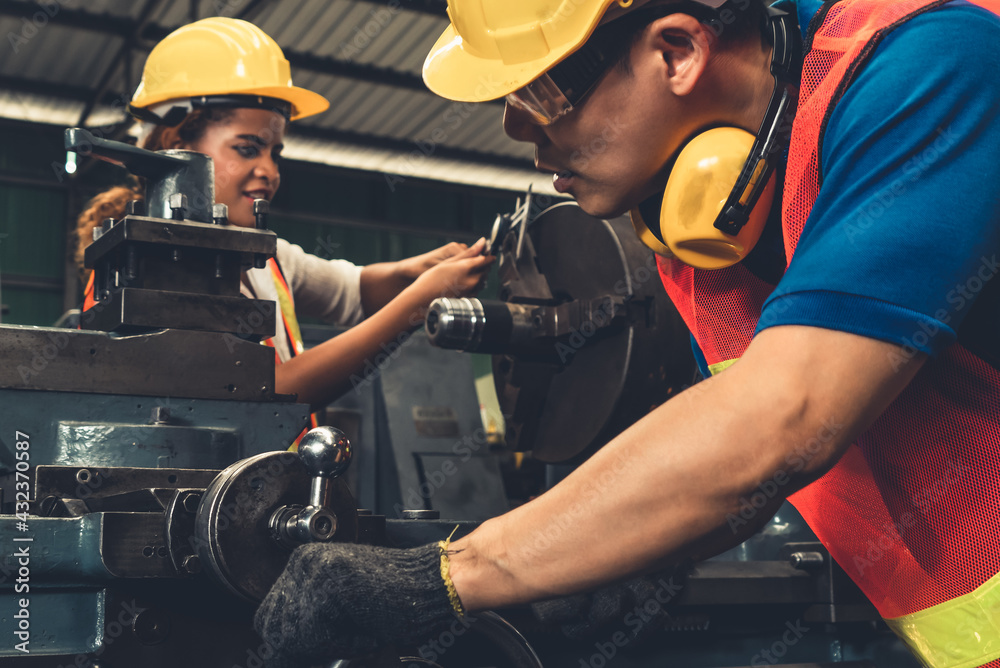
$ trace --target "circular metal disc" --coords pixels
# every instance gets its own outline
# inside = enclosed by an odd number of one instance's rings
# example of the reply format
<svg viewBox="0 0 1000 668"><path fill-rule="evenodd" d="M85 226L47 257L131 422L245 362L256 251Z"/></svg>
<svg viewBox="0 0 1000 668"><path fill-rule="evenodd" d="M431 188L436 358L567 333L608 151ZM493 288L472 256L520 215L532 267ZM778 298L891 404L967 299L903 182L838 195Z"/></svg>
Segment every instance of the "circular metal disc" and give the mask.
<svg viewBox="0 0 1000 668"><path fill-rule="evenodd" d="M297 454L290 452L269 452L237 462L220 473L206 489L199 506L195 526L197 549L206 570L234 594L251 602L261 601L286 565L291 552L272 537L269 525L270 516L280 507L293 505L308 506L311 477ZM333 541L355 541L358 533L357 512L353 497L343 481L335 479L329 505L339 521Z"/></svg>
<svg viewBox="0 0 1000 668"><path fill-rule="evenodd" d="M523 424L508 423L523 434L517 449L532 450L534 458L547 463L559 463L590 454L691 381L695 368L686 327L663 290L652 252L639 241L627 217L606 221L586 214L573 202L552 206L538 215L527 229L536 255L536 264L557 302L594 299L606 296L627 297L631 308L624 324L586 333L582 327L560 347L567 362L561 369L514 360L513 365L520 368L508 376L496 369L502 358L494 357L494 374L499 398L509 395L504 385L508 377L519 377L520 387L548 385L537 416ZM503 414L517 414L513 406L502 405Z"/></svg>

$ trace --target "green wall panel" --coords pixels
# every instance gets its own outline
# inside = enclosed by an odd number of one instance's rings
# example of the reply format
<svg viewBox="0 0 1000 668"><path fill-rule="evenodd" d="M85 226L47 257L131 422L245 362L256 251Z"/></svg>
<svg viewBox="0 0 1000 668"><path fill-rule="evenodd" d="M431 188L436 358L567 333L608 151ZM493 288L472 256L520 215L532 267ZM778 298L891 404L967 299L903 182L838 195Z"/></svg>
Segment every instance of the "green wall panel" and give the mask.
<svg viewBox="0 0 1000 668"><path fill-rule="evenodd" d="M7 324L33 325L40 326L52 326L62 314L62 292L23 288L8 288L0 285L0 301L9 308L8 313L2 316L2 323Z"/></svg>
<svg viewBox="0 0 1000 668"><path fill-rule="evenodd" d="M282 238L299 245L306 251L323 258L344 258L358 264L397 260L431 250L447 242L443 238L420 235L416 228L413 235L382 230L332 225L288 219L276 214L269 217L269 227Z"/></svg>
<svg viewBox="0 0 1000 668"><path fill-rule="evenodd" d="M44 188L0 185L0 261L0 272L56 278L61 278L64 272L66 199L65 193Z"/></svg>

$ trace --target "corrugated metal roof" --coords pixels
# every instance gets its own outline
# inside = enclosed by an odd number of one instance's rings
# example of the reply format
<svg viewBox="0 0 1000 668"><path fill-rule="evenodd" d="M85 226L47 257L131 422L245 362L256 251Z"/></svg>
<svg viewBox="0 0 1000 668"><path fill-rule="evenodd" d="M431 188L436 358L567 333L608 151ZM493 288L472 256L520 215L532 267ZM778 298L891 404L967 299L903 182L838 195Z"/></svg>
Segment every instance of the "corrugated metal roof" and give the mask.
<svg viewBox="0 0 1000 668"><path fill-rule="evenodd" d="M550 179L532 170L533 147L506 138L500 127L502 105L490 103L475 105L446 101L421 88L419 78L424 57L448 21L434 12L407 10L401 0L370 2L354 0L204 0L198 3L199 19L209 15L239 16L244 13L280 44L293 62L293 81L325 96L332 102L329 112L296 123L304 136L289 144L289 157L353 168L389 171L409 164L414 153L422 156L423 177L520 190L528 185L552 193ZM44 6L25 0L0 0L0 35L22 36L0 60L0 116L72 126L107 75L107 95L87 120L88 127L125 118L112 107L122 107L136 85L153 36L158 37L190 20L191 0L144 0L60 0L47 6L55 15L36 18ZM135 30L144 11L151 8L139 39L125 49L129 29ZM119 56L131 51L132 63L127 74Z"/></svg>

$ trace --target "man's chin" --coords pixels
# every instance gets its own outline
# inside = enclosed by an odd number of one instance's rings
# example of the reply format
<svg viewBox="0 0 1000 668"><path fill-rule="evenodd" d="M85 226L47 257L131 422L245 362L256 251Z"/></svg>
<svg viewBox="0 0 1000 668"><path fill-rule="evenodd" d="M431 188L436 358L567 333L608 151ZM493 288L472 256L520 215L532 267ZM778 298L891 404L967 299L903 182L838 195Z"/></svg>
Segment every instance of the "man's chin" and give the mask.
<svg viewBox="0 0 1000 668"><path fill-rule="evenodd" d="M613 202L597 197L590 197L582 195L575 198L581 209L588 214L597 218L606 219L614 219L630 211L628 205L620 202Z"/></svg>

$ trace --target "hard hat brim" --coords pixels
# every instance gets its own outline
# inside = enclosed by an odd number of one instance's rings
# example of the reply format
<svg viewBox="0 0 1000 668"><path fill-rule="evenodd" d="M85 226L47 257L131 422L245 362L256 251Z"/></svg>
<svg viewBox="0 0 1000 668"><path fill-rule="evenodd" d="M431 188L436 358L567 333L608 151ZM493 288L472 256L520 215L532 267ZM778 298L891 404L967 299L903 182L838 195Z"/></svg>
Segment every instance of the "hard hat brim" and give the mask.
<svg viewBox="0 0 1000 668"><path fill-rule="evenodd" d="M184 98L193 98L202 95L255 95L274 98L288 102L293 106L293 113L289 120L294 121L321 113L327 110L331 104L326 98L319 94L303 88L294 86L265 86L226 91L221 91L217 89L190 92ZM158 96L145 95L132 101L132 106L139 108L148 108L163 102L174 99L179 99L177 95L168 93Z"/></svg>
<svg viewBox="0 0 1000 668"><path fill-rule="evenodd" d="M577 41L565 44L551 51L542 58L516 64L505 64L502 60L483 58L471 54L463 48L462 40L451 23L435 43L425 60L422 73L425 84L434 93L447 99L465 102L483 102L498 99L521 88L537 78L571 53L588 39L596 26L600 16L596 16L592 27Z"/></svg>

